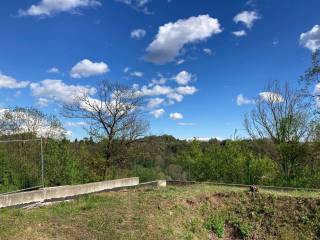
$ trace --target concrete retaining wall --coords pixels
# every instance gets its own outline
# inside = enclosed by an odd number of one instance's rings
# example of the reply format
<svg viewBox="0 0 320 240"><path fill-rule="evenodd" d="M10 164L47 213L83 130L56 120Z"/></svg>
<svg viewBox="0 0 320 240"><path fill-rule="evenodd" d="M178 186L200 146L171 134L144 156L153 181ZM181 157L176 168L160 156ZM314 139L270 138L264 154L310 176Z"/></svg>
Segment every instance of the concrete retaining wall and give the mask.
<svg viewBox="0 0 320 240"><path fill-rule="evenodd" d="M17 193L5 195L0 196L0 208L21 205L33 203L38 202L50 201L51 200L68 198L80 195L103 191L118 188L126 187L135 186L139 185L139 178L135 177L131 178L121 179L92 183L77 185L72 185L46 188L39 190L34 191Z"/></svg>

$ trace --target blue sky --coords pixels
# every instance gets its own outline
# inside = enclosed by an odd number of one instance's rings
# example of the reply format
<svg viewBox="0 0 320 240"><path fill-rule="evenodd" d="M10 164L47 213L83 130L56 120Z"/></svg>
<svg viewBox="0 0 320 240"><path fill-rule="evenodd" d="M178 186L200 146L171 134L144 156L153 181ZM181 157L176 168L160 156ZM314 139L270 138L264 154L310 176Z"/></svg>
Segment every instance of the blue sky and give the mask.
<svg viewBox="0 0 320 240"><path fill-rule="evenodd" d="M0 27L1 31L0 46L0 108L15 106L35 106L48 113L59 114L61 105L71 99L79 89L91 90L100 80L105 78L135 86L150 101L147 116L150 121L151 133L158 134L168 133L180 138L205 137L229 138L237 128L243 136L242 115L253 107L252 100L258 97L269 80L289 81L295 87L299 77L309 65L312 51L320 47L320 2L316 0L301 1L297 0L243 0L232 1L204 0L19 0L3 0L0 9ZM81 137L85 135L78 120L62 119L68 129L73 132L72 137Z"/></svg>

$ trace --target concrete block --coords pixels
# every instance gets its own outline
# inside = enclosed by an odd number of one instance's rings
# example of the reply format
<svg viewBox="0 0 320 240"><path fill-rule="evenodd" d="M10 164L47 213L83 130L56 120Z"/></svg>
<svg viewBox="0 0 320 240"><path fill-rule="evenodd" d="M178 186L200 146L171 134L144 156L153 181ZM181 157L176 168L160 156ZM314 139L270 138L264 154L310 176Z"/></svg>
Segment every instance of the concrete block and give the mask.
<svg viewBox="0 0 320 240"><path fill-rule="evenodd" d="M160 187L166 187L167 185L167 184L166 180L158 180L157 182L157 186Z"/></svg>

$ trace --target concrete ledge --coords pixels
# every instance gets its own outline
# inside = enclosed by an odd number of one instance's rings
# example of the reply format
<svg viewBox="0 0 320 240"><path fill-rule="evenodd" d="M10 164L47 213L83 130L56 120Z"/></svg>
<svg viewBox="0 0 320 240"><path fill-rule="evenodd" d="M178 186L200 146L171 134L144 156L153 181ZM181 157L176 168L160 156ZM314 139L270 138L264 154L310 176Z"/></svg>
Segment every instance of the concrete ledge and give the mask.
<svg viewBox="0 0 320 240"><path fill-rule="evenodd" d="M48 201L58 199L70 198L76 196L108 190L119 188L135 186L139 185L139 180L138 176L133 178L129 178L98 182L78 185L71 185L55 187L45 188L40 190L4 195L0 196L0 208L21 205L29 204L31 203Z"/></svg>
<svg viewBox="0 0 320 240"><path fill-rule="evenodd" d="M0 208L13 206L26 204L38 202L42 202L44 199L44 190L35 190L37 191L24 192L11 194L5 195L0 196Z"/></svg>

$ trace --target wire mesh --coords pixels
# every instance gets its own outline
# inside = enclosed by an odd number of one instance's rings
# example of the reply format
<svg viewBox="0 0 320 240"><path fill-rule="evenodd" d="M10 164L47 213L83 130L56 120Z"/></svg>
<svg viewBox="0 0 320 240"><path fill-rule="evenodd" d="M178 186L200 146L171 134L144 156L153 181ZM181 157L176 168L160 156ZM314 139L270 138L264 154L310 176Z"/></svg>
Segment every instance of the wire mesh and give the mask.
<svg viewBox="0 0 320 240"><path fill-rule="evenodd" d="M42 143L42 139L27 139L23 140L0 140L0 195L9 193L22 191L39 188L44 186L43 162Z"/></svg>

